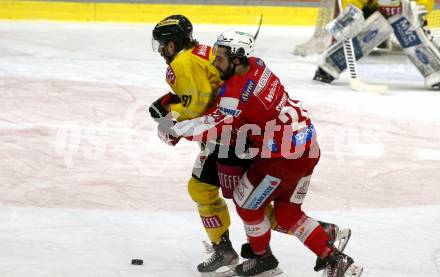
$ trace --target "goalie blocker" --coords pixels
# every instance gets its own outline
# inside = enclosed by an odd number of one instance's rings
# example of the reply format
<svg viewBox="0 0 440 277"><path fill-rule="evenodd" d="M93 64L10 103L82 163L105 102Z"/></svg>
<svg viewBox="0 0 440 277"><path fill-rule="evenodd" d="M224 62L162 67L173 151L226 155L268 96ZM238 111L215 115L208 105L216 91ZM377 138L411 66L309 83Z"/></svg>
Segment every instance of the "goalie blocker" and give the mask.
<svg viewBox="0 0 440 277"><path fill-rule="evenodd" d="M364 27L353 39L353 43L355 51L356 61L367 55L376 47L388 38L393 31L405 53L425 78L425 86L428 88L440 89L440 52L436 45L430 40L423 28L418 26L414 27L406 17L400 14L395 15L387 19L378 12L376 12L366 20ZM331 46L322 56L319 63L319 67L313 79L316 80L329 83L340 76L338 75L347 68L342 41Z"/></svg>

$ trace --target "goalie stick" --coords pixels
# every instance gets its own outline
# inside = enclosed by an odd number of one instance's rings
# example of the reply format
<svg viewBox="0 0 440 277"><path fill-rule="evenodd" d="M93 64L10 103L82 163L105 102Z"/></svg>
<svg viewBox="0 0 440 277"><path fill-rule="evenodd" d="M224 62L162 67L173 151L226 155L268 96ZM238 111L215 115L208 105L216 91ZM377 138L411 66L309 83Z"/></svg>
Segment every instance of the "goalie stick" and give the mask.
<svg viewBox="0 0 440 277"><path fill-rule="evenodd" d="M387 90L388 86L384 85L377 85L367 84L361 81L358 76L356 60L354 50L352 39L346 39L343 44L344 53L346 61L348 71L350 75L350 85L353 90L358 91L364 91L377 93L381 94L385 94L386 90ZM341 0L338 1L339 10L342 10Z"/></svg>

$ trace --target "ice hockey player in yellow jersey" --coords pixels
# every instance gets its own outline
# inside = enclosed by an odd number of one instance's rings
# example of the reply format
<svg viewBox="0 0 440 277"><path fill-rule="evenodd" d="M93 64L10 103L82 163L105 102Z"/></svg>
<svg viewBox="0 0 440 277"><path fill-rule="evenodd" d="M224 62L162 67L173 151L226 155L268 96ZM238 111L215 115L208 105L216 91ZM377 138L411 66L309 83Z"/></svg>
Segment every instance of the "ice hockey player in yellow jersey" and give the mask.
<svg viewBox="0 0 440 277"><path fill-rule="evenodd" d="M174 146L179 140L161 132L160 124L168 124L171 120L161 120L172 115L172 120L180 121L199 117L208 109L222 82L216 68L212 65L214 58L211 47L200 44L192 38L192 23L183 15L172 15L159 22L154 28L152 42L154 50L158 51L165 60L168 65L166 72L166 80L172 89L174 93L169 93L161 97L152 104L149 110L151 115L159 124L159 136L167 143ZM212 244L214 251L210 259L198 265L198 271L202 273L211 273L223 266L235 266L238 262L238 256L229 239L228 229L230 225L230 217L225 200L220 197L219 192L220 182L217 170L218 150L217 145L211 146L216 149L206 155L207 144L202 144L202 148L193 168L192 176L188 183L188 191L192 199L197 205L198 211L205 229ZM236 157L226 158L230 164L239 167L250 163L250 161L242 161ZM241 177L236 175L235 179Z"/></svg>
<svg viewBox="0 0 440 277"><path fill-rule="evenodd" d="M211 102L222 82L216 69L212 65L214 58L211 47L200 44L195 40L189 38L189 42L181 41L178 37L175 44L167 44L167 46L161 48L161 55L166 59L168 66L166 73L166 80L176 95L181 99L182 103L175 103L170 105L170 109L176 116L176 120L180 121L197 117L204 113ZM168 19L160 22L155 30L162 30L166 28L175 28L175 23L179 23L179 19ZM184 44L188 44L186 48L180 49ZM158 36L162 33L156 32Z"/></svg>

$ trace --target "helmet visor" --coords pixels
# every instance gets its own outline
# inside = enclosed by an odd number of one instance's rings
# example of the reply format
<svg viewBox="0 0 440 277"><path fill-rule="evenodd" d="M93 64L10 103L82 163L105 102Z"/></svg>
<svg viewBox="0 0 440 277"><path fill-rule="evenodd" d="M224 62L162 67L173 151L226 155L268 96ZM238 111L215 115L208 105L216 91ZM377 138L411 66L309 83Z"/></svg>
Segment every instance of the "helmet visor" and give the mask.
<svg viewBox="0 0 440 277"><path fill-rule="evenodd" d="M155 40L153 37L151 43L152 44L152 48L154 52L160 52L160 49L164 47L166 44L166 42L165 41Z"/></svg>
<svg viewBox="0 0 440 277"><path fill-rule="evenodd" d="M219 45L216 43L215 43L212 49L212 52L213 56L217 56L218 50Z"/></svg>

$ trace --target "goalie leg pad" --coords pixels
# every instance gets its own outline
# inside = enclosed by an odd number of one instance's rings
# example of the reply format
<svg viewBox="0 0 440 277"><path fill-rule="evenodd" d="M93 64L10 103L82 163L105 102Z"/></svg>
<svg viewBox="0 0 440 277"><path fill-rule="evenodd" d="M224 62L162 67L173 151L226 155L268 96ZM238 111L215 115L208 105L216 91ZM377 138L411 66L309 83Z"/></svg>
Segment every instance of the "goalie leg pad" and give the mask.
<svg viewBox="0 0 440 277"><path fill-rule="evenodd" d="M388 19L394 31L394 33L404 52L424 77L425 79L425 86L428 88L438 87L440 83L440 51L433 42L429 39L422 27L412 28L411 24L407 18L401 15L395 15Z"/></svg>
<svg viewBox="0 0 440 277"><path fill-rule="evenodd" d="M219 187L202 182L192 177L188 183L188 191L193 201L197 203L198 211L205 229L211 242L217 243L221 241L221 237L228 229L230 225L230 217L227 205L224 200L219 197Z"/></svg>
<svg viewBox="0 0 440 277"><path fill-rule="evenodd" d="M387 21L379 12L376 12L366 20L363 29L353 38L353 42L356 59L356 61L367 55L376 47L388 38L392 34L393 30ZM336 79L338 78L340 73L347 68L343 45L343 40L331 46L322 56L319 65L322 69Z"/></svg>

